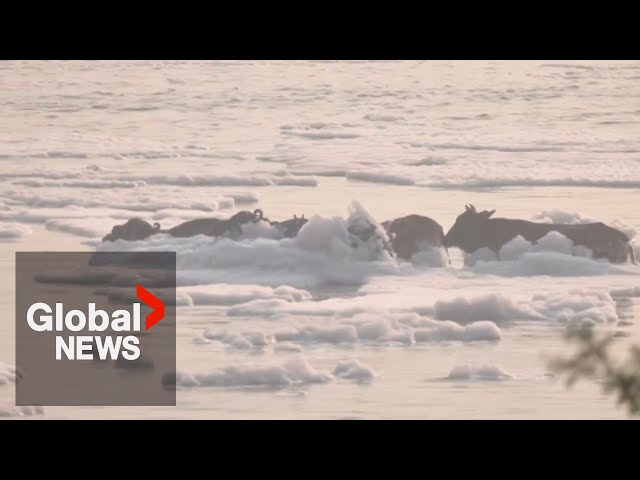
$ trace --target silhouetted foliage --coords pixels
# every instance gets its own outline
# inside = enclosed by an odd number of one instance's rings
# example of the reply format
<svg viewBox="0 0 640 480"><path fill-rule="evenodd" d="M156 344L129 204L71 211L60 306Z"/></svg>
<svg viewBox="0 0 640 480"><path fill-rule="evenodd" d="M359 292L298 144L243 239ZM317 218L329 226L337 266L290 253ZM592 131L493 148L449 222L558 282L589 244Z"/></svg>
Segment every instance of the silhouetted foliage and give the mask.
<svg viewBox="0 0 640 480"><path fill-rule="evenodd" d="M614 335L598 335L590 328L568 330L567 337L578 344L578 351L574 356L566 358L558 358L552 361L551 368L559 373L567 374L567 386L571 386L581 378L586 378L601 382L605 393L616 393L619 404L624 405L632 415L640 415L640 346L631 346L628 358L622 363L616 361L611 357L610 348L614 339Z"/></svg>

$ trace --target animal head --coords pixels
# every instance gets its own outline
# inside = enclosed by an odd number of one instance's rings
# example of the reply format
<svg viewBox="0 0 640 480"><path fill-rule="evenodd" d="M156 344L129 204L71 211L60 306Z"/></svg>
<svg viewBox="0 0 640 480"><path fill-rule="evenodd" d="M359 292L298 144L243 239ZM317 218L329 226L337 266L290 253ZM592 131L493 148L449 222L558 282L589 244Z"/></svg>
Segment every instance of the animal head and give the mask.
<svg viewBox="0 0 640 480"><path fill-rule="evenodd" d="M466 205L464 212L457 217L456 221L444 238L444 245L447 247L458 247L467 252L471 252L482 246L479 242L479 237L489 224L488 222L490 218L496 210L477 212L473 205Z"/></svg>
<svg viewBox="0 0 640 480"><path fill-rule="evenodd" d="M253 211L255 212L245 211L241 211L237 213L230 217L228 221L235 224L240 225L246 224L251 222L256 223L263 218L263 212L260 208Z"/></svg>
<svg viewBox="0 0 640 480"><path fill-rule="evenodd" d="M299 218L295 213L293 217L293 218L290 222L295 225L298 229L308 222L308 218L306 220L303 213Z"/></svg>
<svg viewBox="0 0 640 480"><path fill-rule="evenodd" d="M160 224L156 222L153 226L149 223L139 218L134 218L129 220L124 224L114 226L110 234L106 235L103 239L103 242L109 241L113 242L119 239L128 240L132 241L145 239L160 230Z"/></svg>
<svg viewBox="0 0 640 480"><path fill-rule="evenodd" d="M297 236L300 230L308 221L304 216L304 214L300 217L294 214L293 218L284 221L278 222L271 222L271 225L276 227L285 237L290 238Z"/></svg>

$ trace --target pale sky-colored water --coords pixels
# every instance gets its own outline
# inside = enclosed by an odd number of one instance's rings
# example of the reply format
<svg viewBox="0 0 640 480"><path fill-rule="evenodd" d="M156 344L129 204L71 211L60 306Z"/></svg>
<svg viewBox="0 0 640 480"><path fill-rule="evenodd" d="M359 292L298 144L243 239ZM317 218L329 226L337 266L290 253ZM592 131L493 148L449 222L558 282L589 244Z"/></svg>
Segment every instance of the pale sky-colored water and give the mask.
<svg viewBox="0 0 640 480"><path fill-rule="evenodd" d="M193 295L189 287L238 295L254 284L263 288L284 285L309 293L310 298L286 299L276 293L250 294L234 304L220 298L178 309L178 370L193 375L218 372L223 380L232 366L248 375L266 368L303 379L286 388L199 386L178 391L178 408L162 409L44 407L46 417L277 418L625 418L625 413L595 385L583 383L570 392L548 371L546 356L571 350L564 342L560 303L573 318L590 317L599 329L623 332L619 346L640 342L638 298L610 298L611 290L640 286L637 266L611 266L557 251L528 253L503 263L489 261L466 267L455 250L451 268L391 263L344 251L333 215L346 219L353 199L380 221L411 213L429 215L447 230L468 202L506 217L595 219L636 230L640 227L637 199L640 186L640 62L2 62L0 101L4 114L0 121L0 274L7 293L0 304L0 362L14 364L13 253L22 250L91 250L111 226L135 215L170 226L186 219L261 207L272 220L302 213L315 218L312 231L288 246L265 238L227 246L207 240L158 240L156 247L176 249L182 259L182 294ZM488 380L447 378L457 366L477 370L488 364ZM12 385L0 385L0 409L14 415ZM351 379L333 373L343 361L357 366ZM334 377L322 384L305 381L309 369ZM448 318L443 318L437 305L448 307Z"/></svg>

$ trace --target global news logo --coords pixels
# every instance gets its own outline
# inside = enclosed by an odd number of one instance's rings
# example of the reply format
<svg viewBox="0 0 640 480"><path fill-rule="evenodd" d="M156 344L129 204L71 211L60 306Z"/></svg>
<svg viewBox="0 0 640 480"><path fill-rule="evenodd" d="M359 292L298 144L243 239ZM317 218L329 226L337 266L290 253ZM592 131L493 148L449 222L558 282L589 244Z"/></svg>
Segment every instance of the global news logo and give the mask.
<svg viewBox="0 0 640 480"><path fill-rule="evenodd" d="M82 360L93 360L97 357L101 360L117 360L121 357L125 360L132 361L140 358L140 340L136 333L141 332L141 323L140 316L141 304L137 302L132 304L131 310L121 309L115 310L110 316L105 310L97 309L95 303L89 303L86 314L82 310L74 309L64 312L64 303L56 303L54 308L43 302L38 302L31 305L27 312L27 323L34 332L60 332L55 337L55 359ZM164 317L164 303L139 284L136 287L136 296L154 310L145 318L145 329L148 330ZM109 329L114 332L122 334L110 335L74 335L73 332L79 332L87 330L91 332L104 332ZM65 335L65 330L72 333Z"/></svg>
<svg viewBox="0 0 640 480"><path fill-rule="evenodd" d="M15 258L16 265L15 314L15 365L23 374L15 389L17 406L176 406L176 389L162 380L176 373L176 252L131 252L17 252Z"/></svg>

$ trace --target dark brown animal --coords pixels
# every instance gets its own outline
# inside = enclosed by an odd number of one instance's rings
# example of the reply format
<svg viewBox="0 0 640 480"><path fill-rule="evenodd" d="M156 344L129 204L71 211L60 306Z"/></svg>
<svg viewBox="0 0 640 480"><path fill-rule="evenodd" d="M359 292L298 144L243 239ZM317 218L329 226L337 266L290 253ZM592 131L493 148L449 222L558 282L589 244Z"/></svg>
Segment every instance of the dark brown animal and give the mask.
<svg viewBox="0 0 640 480"><path fill-rule="evenodd" d="M157 222L153 226L149 223L139 218L134 218L129 220L124 225L117 225L113 227L111 233L105 236L102 240L104 242L110 241L111 242L121 239L130 241L143 240L160 231L160 226Z"/></svg>
<svg viewBox="0 0 640 480"><path fill-rule="evenodd" d="M159 223L151 224L139 218L130 219L124 225L117 225L112 228L112 232L103 238L103 242L111 241L112 242L120 239L132 241L143 240L157 233L164 233L176 237L188 237L201 234L211 236L221 236L225 235L233 237L239 236L242 232L242 225L251 222L257 222L262 219L263 214L262 210L258 209L253 212L247 211L240 211L228 219L208 218L190 220L168 230L162 230Z"/></svg>
<svg viewBox="0 0 640 480"><path fill-rule="evenodd" d="M444 241L445 245L449 247L457 247L468 253L472 253L480 248L486 247L498 254L502 246L519 235L533 244L549 233L555 231L570 239L574 244L585 247L591 250L595 258L606 258L613 263L635 262L634 252L628 236L620 231L601 223L577 224L557 224L537 223L520 219L490 218L496 210L477 212L473 205L468 205L463 213L457 217L456 222L446 235Z"/></svg>
<svg viewBox="0 0 640 480"><path fill-rule="evenodd" d="M240 211L228 219L209 218L195 219L187 221L179 225L167 230L161 230L160 233L165 233L175 237L189 237L201 234L209 236L221 236L225 235L233 237L239 236L242 232L242 225L249 223L255 223L261 220L263 216L263 211L257 208L254 212L246 211Z"/></svg>
<svg viewBox="0 0 640 480"><path fill-rule="evenodd" d="M308 222L308 219L305 219L304 214L300 217L297 217L294 213L294 218L282 221L272 221L265 219L263 219L267 221L282 234L284 238L291 238L296 237L301 228Z"/></svg>
<svg viewBox="0 0 640 480"><path fill-rule="evenodd" d="M387 231L391 239L391 246L398 257L405 260L410 260L418 252L426 247L435 248L445 248L448 258L448 251L444 243L444 232L442 226L430 218L422 215L411 214L406 216L381 223Z"/></svg>

